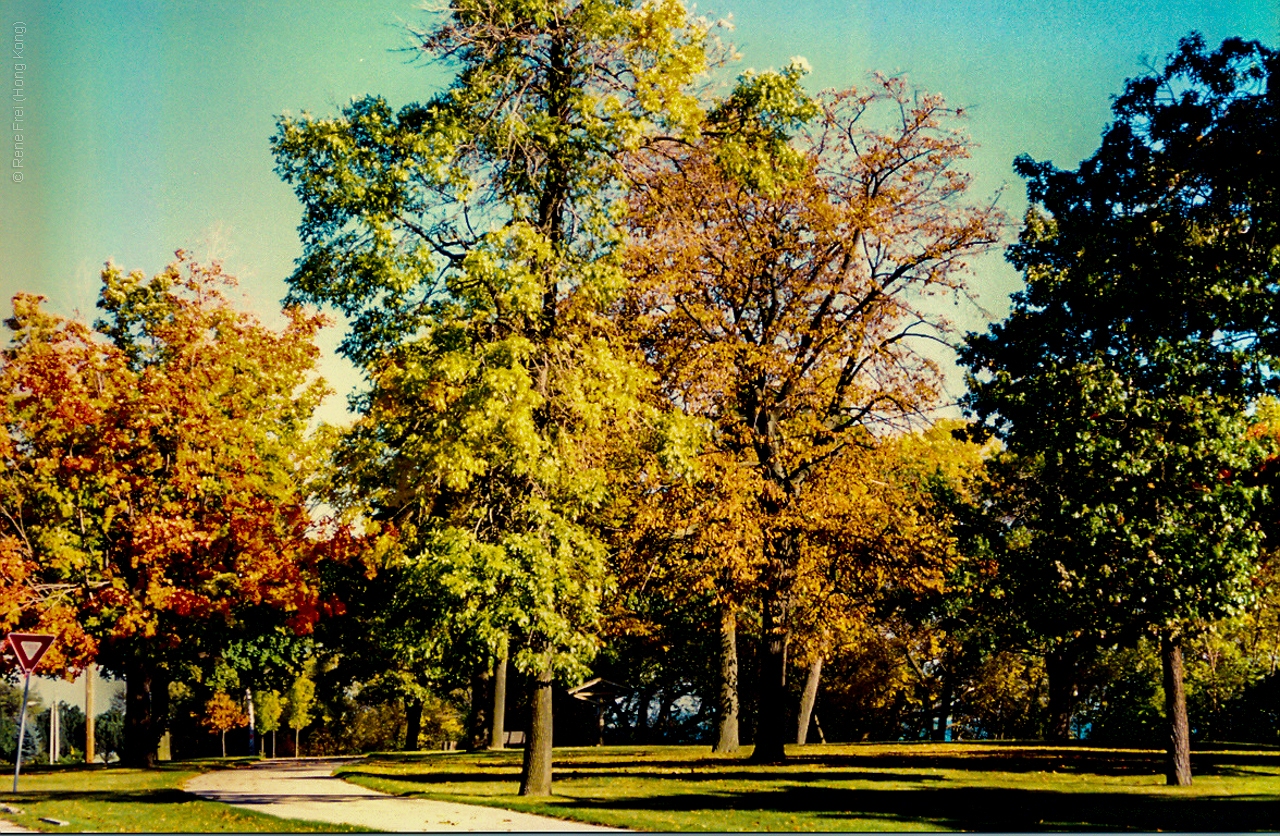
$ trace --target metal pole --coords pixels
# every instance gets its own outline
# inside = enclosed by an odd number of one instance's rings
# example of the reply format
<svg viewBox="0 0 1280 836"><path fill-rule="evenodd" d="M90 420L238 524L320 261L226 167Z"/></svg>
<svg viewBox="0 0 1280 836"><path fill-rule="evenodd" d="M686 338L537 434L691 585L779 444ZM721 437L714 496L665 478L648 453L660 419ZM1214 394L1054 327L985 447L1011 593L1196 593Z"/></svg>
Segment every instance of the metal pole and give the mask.
<svg viewBox="0 0 1280 836"><path fill-rule="evenodd" d="M13 790L14 794L18 792L18 783L21 764L24 739L28 697L31 674L29 670L26 674L22 700L19 710L20 714L17 747L15 755L15 768Z"/></svg>

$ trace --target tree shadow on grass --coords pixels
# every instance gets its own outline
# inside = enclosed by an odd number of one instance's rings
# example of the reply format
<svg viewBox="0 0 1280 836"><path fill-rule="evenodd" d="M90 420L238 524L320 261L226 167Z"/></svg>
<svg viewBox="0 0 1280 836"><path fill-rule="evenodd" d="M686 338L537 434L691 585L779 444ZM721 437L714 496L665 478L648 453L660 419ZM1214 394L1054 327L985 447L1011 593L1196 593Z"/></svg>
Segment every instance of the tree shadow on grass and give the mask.
<svg viewBox="0 0 1280 836"><path fill-rule="evenodd" d="M1162 776L1165 772L1165 756L1161 751L1087 748L1075 745L1038 745L994 743L966 747L962 752L923 746L917 750L849 752L804 751L789 756L784 764L774 767L747 767L745 763L722 757L623 760L586 758L579 755L556 758L555 769L559 776L568 773L601 776L624 774L629 777L670 778L692 781L828 781L836 770L849 770L849 779L916 782L936 781L924 770L952 770L972 772L1059 773L1113 777ZM1192 773L1208 777L1239 777L1257 774L1262 769L1280 774L1280 751L1255 749L1250 751L1213 751L1192 753ZM413 783L477 783L503 779L507 776L474 771L503 765L517 772L520 764L509 752L487 752L466 756L470 769L387 776L348 770L344 774L389 777ZM378 761L422 764L422 756L379 756Z"/></svg>
<svg viewBox="0 0 1280 836"><path fill-rule="evenodd" d="M844 776L827 771L788 771L784 773L726 770L722 761L717 769L709 769L701 772L690 770L686 761L679 769L646 763L636 767L621 767L615 764L608 768L593 768L589 765L574 763L555 766L554 775L556 781L580 779L608 779L618 777L629 779L676 780L682 783L720 782L745 784L756 781L828 782L846 777L852 780L875 782L925 783L942 780L936 776L907 772L861 772ZM349 768L336 774L345 781L355 778L393 780L400 783L428 786L432 785L489 783L519 780L518 772L497 774L490 772L459 772L437 771L391 775Z"/></svg>
<svg viewBox="0 0 1280 836"><path fill-rule="evenodd" d="M875 820L888 824L910 824L980 831L1139 831L1172 830L1197 832L1270 831L1280 822L1280 799L1271 796L1195 797L987 788L926 788L906 790L847 789L797 786L778 790L679 794L640 798L578 801L570 806L598 810L701 812L758 810L787 815L811 814L823 821L810 821L811 826L830 822L832 829L856 828L859 820Z"/></svg>
<svg viewBox="0 0 1280 836"><path fill-rule="evenodd" d="M50 801L94 802L171 805L203 800L198 796L175 788L160 788L112 791L98 790L72 790L20 791L16 793L5 793L5 801L20 806Z"/></svg>

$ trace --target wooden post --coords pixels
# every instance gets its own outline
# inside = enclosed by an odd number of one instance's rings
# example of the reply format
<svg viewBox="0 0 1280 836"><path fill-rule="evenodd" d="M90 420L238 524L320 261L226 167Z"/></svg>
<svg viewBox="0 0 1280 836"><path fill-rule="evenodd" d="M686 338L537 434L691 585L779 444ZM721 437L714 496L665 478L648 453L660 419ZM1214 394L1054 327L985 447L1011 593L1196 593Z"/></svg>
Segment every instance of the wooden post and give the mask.
<svg viewBox="0 0 1280 836"><path fill-rule="evenodd" d="M89 664L84 673L85 679L85 764L93 764L96 755L94 692L94 681L96 674L96 664Z"/></svg>

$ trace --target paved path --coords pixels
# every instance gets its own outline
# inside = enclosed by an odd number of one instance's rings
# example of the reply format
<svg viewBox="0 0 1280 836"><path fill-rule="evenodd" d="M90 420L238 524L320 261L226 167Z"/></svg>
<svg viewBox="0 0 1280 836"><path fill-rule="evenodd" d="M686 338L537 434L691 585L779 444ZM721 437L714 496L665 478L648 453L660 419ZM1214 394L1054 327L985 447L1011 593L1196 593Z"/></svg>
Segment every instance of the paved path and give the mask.
<svg viewBox="0 0 1280 836"><path fill-rule="evenodd" d="M518 812L434 800L394 797L333 778L335 768L358 759L348 758L324 759L282 759L262 761L249 767L209 772L187 781L183 789L205 798L283 818L358 825L385 832L561 832L606 831L611 829Z"/></svg>

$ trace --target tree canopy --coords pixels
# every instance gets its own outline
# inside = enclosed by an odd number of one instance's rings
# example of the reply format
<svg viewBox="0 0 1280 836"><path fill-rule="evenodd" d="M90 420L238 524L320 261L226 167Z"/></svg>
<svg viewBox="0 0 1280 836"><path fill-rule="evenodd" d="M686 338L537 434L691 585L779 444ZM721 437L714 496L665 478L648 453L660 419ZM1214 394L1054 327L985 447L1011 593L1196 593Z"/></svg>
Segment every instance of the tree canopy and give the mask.
<svg viewBox="0 0 1280 836"><path fill-rule="evenodd" d="M17 296L0 374L0 454L6 460L0 490L3 551L18 570L6 576L6 626L58 633L54 668L73 671L92 661L128 679L131 759L149 761L165 720L171 666L201 656L219 657L232 643L275 631L292 634L309 632L322 610L316 571L327 545L309 506L308 483L316 465L306 426L326 386L313 373L318 318L293 309L283 330L274 331L232 308L223 294L232 284L216 267L201 267L180 254L179 261L152 279L107 266L99 305L106 317L93 328L45 313L38 297Z"/></svg>
<svg viewBox="0 0 1280 836"><path fill-rule="evenodd" d="M1275 300L1280 247L1276 223L1276 53L1258 44L1231 39L1211 54L1197 35L1184 40L1159 72L1127 82L1098 151L1073 172L1019 158L1033 207L1009 258L1027 282L1007 320L970 339L963 358L973 372L967 407L1023 459L1027 540L1020 551L1031 608L1043 612L1059 633L1097 637L1151 628L1165 635L1167 694L1181 690L1180 635L1190 622L1232 612L1248 602L1260 535L1253 518L1255 490L1239 478L1256 464L1262 449L1248 429L1251 400L1274 388ZM1188 782L1184 724L1180 730L1182 753L1171 762L1170 781ZM1184 710L1171 699L1170 714Z"/></svg>
<svg viewBox="0 0 1280 836"><path fill-rule="evenodd" d="M640 396L645 376L620 349L603 306L621 284L609 205L618 193L621 157L657 136L696 133L701 112L689 88L708 64L708 28L675 0L558 2L532 6L503 2L458 2L415 36L424 56L456 65L455 82L425 105L408 105L396 113L377 97L356 101L337 118L281 118L273 144L280 172L304 202L303 257L290 281L292 298L335 305L354 320L342 351L362 365L374 386L354 438L392 477L363 483L371 513L394 521L409 538L408 557L429 564L419 575L461 604L462 618L493 649L508 631L519 635L516 665L540 679L521 792L545 795L550 787L550 691L554 670L576 672L593 651L599 604L607 579L606 549L593 524L611 485L605 472L612 449L653 429Z"/></svg>
<svg viewBox="0 0 1280 836"><path fill-rule="evenodd" d="M711 424L710 446L723 453L726 465L750 471L720 484L755 495L742 505L751 521L728 532L727 548L738 550L744 535L757 540L758 553L742 555L757 564L756 583L763 586L764 628L769 638L757 757L780 760L785 733L773 718L785 715L782 690L798 573L806 551L826 543L856 543L846 492L862 448L874 447L876 434L908 426L937 401L939 369L917 340L938 339L946 324L927 303L933 296L964 297L965 260L993 244L999 227L998 210L966 201L967 178L959 168L969 150L951 121L959 115L936 96L910 94L901 78L878 78L868 91L829 92L811 101L798 87L799 71L794 67L772 91L775 100L785 93L795 104L773 109L790 117L783 148L749 144L773 163L768 177L753 177L732 165L741 154L724 152L713 133L701 147L662 148L643 158L632 195L627 267L634 278L624 315L632 324L632 337L659 375L661 391L683 411Z"/></svg>

